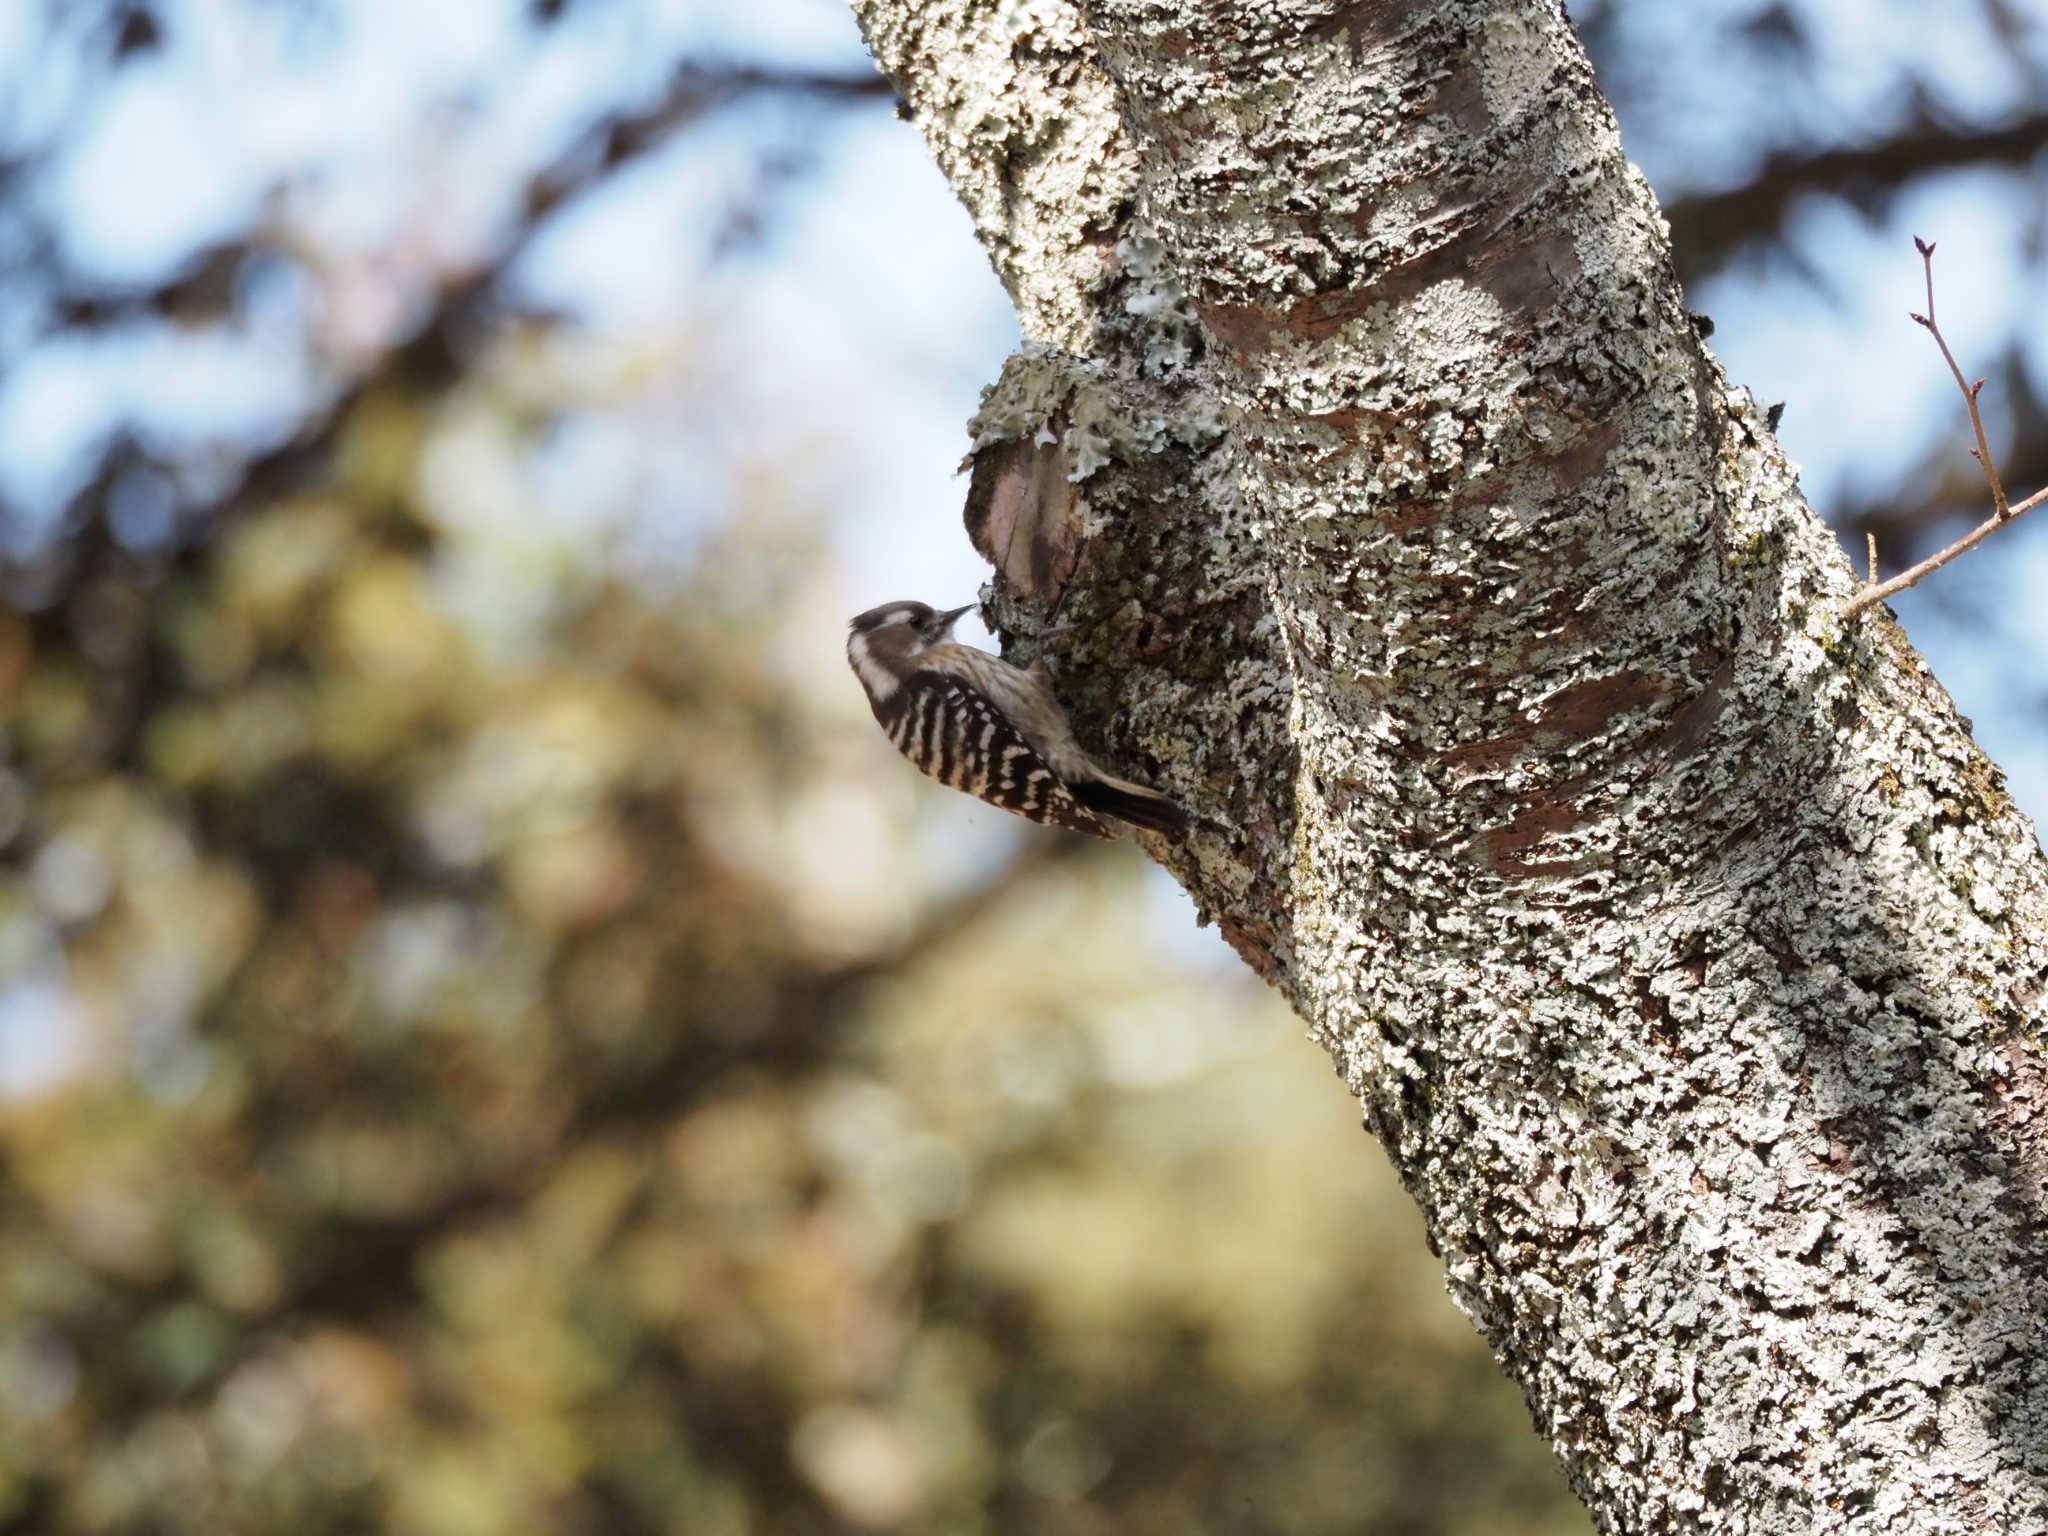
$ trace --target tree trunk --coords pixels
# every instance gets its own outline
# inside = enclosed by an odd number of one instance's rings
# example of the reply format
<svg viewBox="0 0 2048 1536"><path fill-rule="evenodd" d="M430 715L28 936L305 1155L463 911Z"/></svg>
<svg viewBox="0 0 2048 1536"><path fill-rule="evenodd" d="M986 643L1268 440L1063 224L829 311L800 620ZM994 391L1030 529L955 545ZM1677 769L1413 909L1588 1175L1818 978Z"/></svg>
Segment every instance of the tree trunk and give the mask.
<svg viewBox="0 0 2048 1536"><path fill-rule="evenodd" d="M1729 386L1683 306L1660 218L1558 5L1537 0L1217 6L1186 0L854 0L871 46L909 104L1018 306L1028 340L980 414L969 529L997 566L998 611L1021 638L1065 589L1055 668L1086 740L1186 799L1204 823L1184 848L1155 847L1243 955L1290 998L1336 1061L1422 1210L1458 1301L1491 1341L1603 1531L2017 1531L2048 1526L2048 1131L2040 1050L2048 961L2048 885L2034 832L1887 611L1839 617L1856 581L1747 393Z"/></svg>

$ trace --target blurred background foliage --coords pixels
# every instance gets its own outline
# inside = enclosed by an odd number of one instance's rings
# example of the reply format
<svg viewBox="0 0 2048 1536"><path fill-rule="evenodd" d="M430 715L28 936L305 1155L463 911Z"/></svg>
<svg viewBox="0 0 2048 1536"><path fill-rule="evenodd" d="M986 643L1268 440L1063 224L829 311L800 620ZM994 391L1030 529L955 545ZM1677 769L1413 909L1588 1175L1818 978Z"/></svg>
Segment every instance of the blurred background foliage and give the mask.
<svg viewBox="0 0 2048 1536"><path fill-rule="evenodd" d="M0 1532L1183 1532L1566 1533L1588 1528L1467 1322L1326 1062L1130 848L1036 834L918 782L882 743L839 656L844 614L894 596L957 601L976 573L955 521L960 424L1011 338L1002 297L837 4L470 0L425 11L379 0L21 0L0 30L0 1330ZM1588 5L1578 16L1737 375L1793 397L1786 433L1847 537L1873 526L1900 563L1980 512L1939 373L1895 313L1919 297L1900 221L1922 218L1964 276L1943 318L1989 374L2016 487L2042 479L2043 16L2011 0L1884 6L1893 53L1822 5ZM2042 549L2026 532L1903 606L2029 797L2041 783L2037 607L2008 601ZM1828 345L1884 356L1885 400L1860 394L1869 365L1828 375Z"/></svg>

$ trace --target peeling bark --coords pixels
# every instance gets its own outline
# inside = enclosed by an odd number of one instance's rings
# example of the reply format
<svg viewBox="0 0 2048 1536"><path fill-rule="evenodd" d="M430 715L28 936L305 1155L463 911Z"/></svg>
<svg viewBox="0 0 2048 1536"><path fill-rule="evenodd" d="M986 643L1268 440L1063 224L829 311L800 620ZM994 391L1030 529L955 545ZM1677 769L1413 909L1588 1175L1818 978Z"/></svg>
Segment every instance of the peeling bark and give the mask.
<svg viewBox="0 0 2048 1536"><path fill-rule="evenodd" d="M1558 6L1537 0L1211 6L1191 0L854 0L873 50L913 110L1018 305L1028 340L980 414L970 531L997 568L997 612L1020 640L1067 589L1054 658L1085 739L1182 798L1204 821L1185 848L1155 847L1247 961L1287 994L1335 1060L1422 1209L1455 1298L1490 1339L1603 1531L1964 1532L2048 1529L2048 1135L2040 1044L2048 970L2048 878L2033 830L1888 612L1839 619L1856 582L1749 397L1729 385L1685 314L1660 218Z"/></svg>

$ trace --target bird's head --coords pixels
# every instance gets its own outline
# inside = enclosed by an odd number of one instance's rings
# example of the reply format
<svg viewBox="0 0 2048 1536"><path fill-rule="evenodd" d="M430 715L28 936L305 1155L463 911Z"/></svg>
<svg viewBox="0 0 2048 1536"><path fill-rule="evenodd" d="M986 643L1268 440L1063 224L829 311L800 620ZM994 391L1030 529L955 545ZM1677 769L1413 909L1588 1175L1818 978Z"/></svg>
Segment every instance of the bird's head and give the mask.
<svg viewBox="0 0 2048 1536"><path fill-rule="evenodd" d="M869 609L851 620L847 648L848 660L873 698L878 702L889 697L912 670L923 652L950 639L953 627L962 616L976 608L973 603L951 610L937 610L919 601L897 601Z"/></svg>

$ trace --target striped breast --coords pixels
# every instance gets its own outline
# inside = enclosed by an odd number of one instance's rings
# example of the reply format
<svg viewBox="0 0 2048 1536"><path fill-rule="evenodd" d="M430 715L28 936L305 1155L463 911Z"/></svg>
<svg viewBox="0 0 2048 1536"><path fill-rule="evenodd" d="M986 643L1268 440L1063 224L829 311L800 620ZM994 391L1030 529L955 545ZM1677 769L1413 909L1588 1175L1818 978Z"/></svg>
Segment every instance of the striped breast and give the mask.
<svg viewBox="0 0 2048 1536"><path fill-rule="evenodd" d="M986 697L945 672L921 670L912 673L876 713L889 739L922 771L948 786L1035 821L1110 839L1116 835L1110 826L1078 802L1030 744Z"/></svg>

